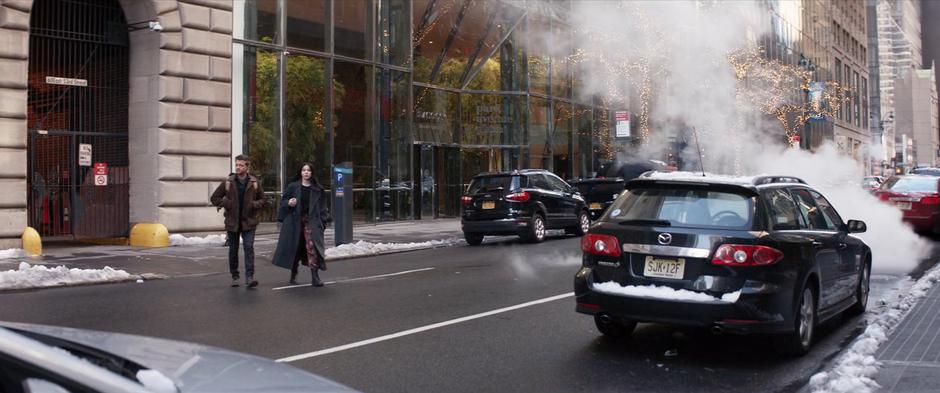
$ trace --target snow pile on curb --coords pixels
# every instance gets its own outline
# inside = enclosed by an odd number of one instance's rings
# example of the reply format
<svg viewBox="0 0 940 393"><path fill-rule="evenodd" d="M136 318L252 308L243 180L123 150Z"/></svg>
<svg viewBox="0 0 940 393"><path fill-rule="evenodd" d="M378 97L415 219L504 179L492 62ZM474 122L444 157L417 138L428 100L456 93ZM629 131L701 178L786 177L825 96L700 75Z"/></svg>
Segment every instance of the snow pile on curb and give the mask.
<svg viewBox="0 0 940 393"><path fill-rule="evenodd" d="M70 269L65 266L59 266L52 268L39 265L34 266L22 261L17 270L0 271L0 290L36 288L81 284L126 281L136 278L123 270L118 270L108 267L101 269L84 269L74 268Z"/></svg>
<svg viewBox="0 0 940 393"><path fill-rule="evenodd" d="M593 288L599 292L616 295L681 301L705 303L733 303L737 301L740 295L740 291L728 293L719 298L703 293L683 289L677 290L669 287L652 285L648 286L634 286L632 285L624 286L612 281L594 284Z"/></svg>
<svg viewBox="0 0 940 393"><path fill-rule="evenodd" d="M455 238L450 239L434 240L417 243L373 243L360 240L354 243L347 244L325 249L327 259L345 258L369 255L375 255L383 253L440 247L453 245L460 241Z"/></svg>
<svg viewBox="0 0 940 393"><path fill-rule="evenodd" d="M872 378L878 370L879 364L874 357L875 352L914 307L929 291L934 284L940 280L940 267L935 267L919 280L907 291L898 294L899 302L874 310L869 309L868 326L863 334L859 336L839 359L830 371L818 373L811 378L809 384L813 393L868 393L876 391L880 387Z"/></svg>
<svg viewBox="0 0 940 393"><path fill-rule="evenodd" d="M188 237L178 234L172 234L169 238L171 246L207 245L223 245L226 240L226 235L210 235L203 237Z"/></svg>
<svg viewBox="0 0 940 393"><path fill-rule="evenodd" d="M28 256L24 249L7 249L5 250L0 250L0 259L5 259L22 258Z"/></svg>

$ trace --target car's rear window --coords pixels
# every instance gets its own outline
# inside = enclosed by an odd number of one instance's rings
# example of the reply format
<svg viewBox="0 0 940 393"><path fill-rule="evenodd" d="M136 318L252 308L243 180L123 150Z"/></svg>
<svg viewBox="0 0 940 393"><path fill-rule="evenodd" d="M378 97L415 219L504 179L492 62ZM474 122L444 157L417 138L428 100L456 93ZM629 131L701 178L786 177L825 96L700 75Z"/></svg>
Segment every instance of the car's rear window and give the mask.
<svg viewBox="0 0 940 393"><path fill-rule="evenodd" d="M750 196L723 191L696 189L675 189L641 188L630 190L613 204L608 211L606 220L614 221L645 220L668 220L671 226L722 228L731 229L751 229L755 207L755 199Z"/></svg>
<svg viewBox="0 0 940 393"><path fill-rule="evenodd" d="M894 177L885 182L883 188L895 192L934 192L938 191L938 179L933 177Z"/></svg>
<svg viewBox="0 0 940 393"><path fill-rule="evenodd" d="M506 176L487 176L474 178L468 187L467 194L474 194L482 192L494 191L501 188L502 190L506 192L520 188L521 177L519 176L504 175Z"/></svg>
<svg viewBox="0 0 940 393"><path fill-rule="evenodd" d="M940 176L940 168L916 168L911 171L912 174L914 174L932 176Z"/></svg>

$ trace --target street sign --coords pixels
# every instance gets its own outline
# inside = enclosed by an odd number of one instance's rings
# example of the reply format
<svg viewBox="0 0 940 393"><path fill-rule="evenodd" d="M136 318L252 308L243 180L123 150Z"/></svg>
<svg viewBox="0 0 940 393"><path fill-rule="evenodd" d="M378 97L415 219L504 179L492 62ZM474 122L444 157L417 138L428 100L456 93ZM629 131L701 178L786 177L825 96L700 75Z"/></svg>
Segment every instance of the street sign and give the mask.
<svg viewBox="0 0 940 393"><path fill-rule="evenodd" d="M92 144L79 144L79 166L92 166Z"/></svg>
<svg viewBox="0 0 940 393"><path fill-rule="evenodd" d="M63 85L68 86L76 86L87 87L88 83L86 79L68 78L48 76L44 79L47 84Z"/></svg>
<svg viewBox="0 0 940 393"><path fill-rule="evenodd" d="M107 163L94 163L94 180L95 186L106 186L108 182L108 178Z"/></svg>

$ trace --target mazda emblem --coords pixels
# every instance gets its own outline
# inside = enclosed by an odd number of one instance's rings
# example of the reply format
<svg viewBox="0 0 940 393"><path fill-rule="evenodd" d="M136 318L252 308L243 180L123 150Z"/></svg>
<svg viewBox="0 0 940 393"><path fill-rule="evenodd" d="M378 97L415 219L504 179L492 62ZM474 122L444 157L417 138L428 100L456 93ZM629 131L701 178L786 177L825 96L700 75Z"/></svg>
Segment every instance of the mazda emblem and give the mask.
<svg viewBox="0 0 940 393"><path fill-rule="evenodd" d="M658 235L658 242L663 245L667 245L671 244L672 240L672 235L668 233L662 233Z"/></svg>

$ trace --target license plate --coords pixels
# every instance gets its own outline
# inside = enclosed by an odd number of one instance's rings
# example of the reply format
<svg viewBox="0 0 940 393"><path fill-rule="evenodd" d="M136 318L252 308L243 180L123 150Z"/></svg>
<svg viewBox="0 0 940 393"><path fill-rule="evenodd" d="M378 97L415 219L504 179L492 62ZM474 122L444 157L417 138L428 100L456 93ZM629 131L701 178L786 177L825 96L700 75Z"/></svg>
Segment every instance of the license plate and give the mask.
<svg viewBox="0 0 940 393"><path fill-rule="evenodd" d="M602 208L600 203L591 203L589 207L589 208L593 210L597 210Z"/></svg>
<svg viewBox="0 0 940 393"><path fill-rule="evenodd" d="M486 201L482 203L481 208L484 209L494 209L495 207L495 202L491 201Z"/></svg>
<svg viewBox="0 0 940 393"><path fill-rule="evenodd" d="M682 279L684 275L684 268L685 260L681 259L659 258L651 256L647 256L645 261L644 276L651 277L675 279Z"/></svg>
<svg viewBox="0 0 940 393"><path fill-rule="evenodd" d="M911 203L912 202L897 202L897 205L899 209L904 210L910 210L912 206Z"/></svg>

